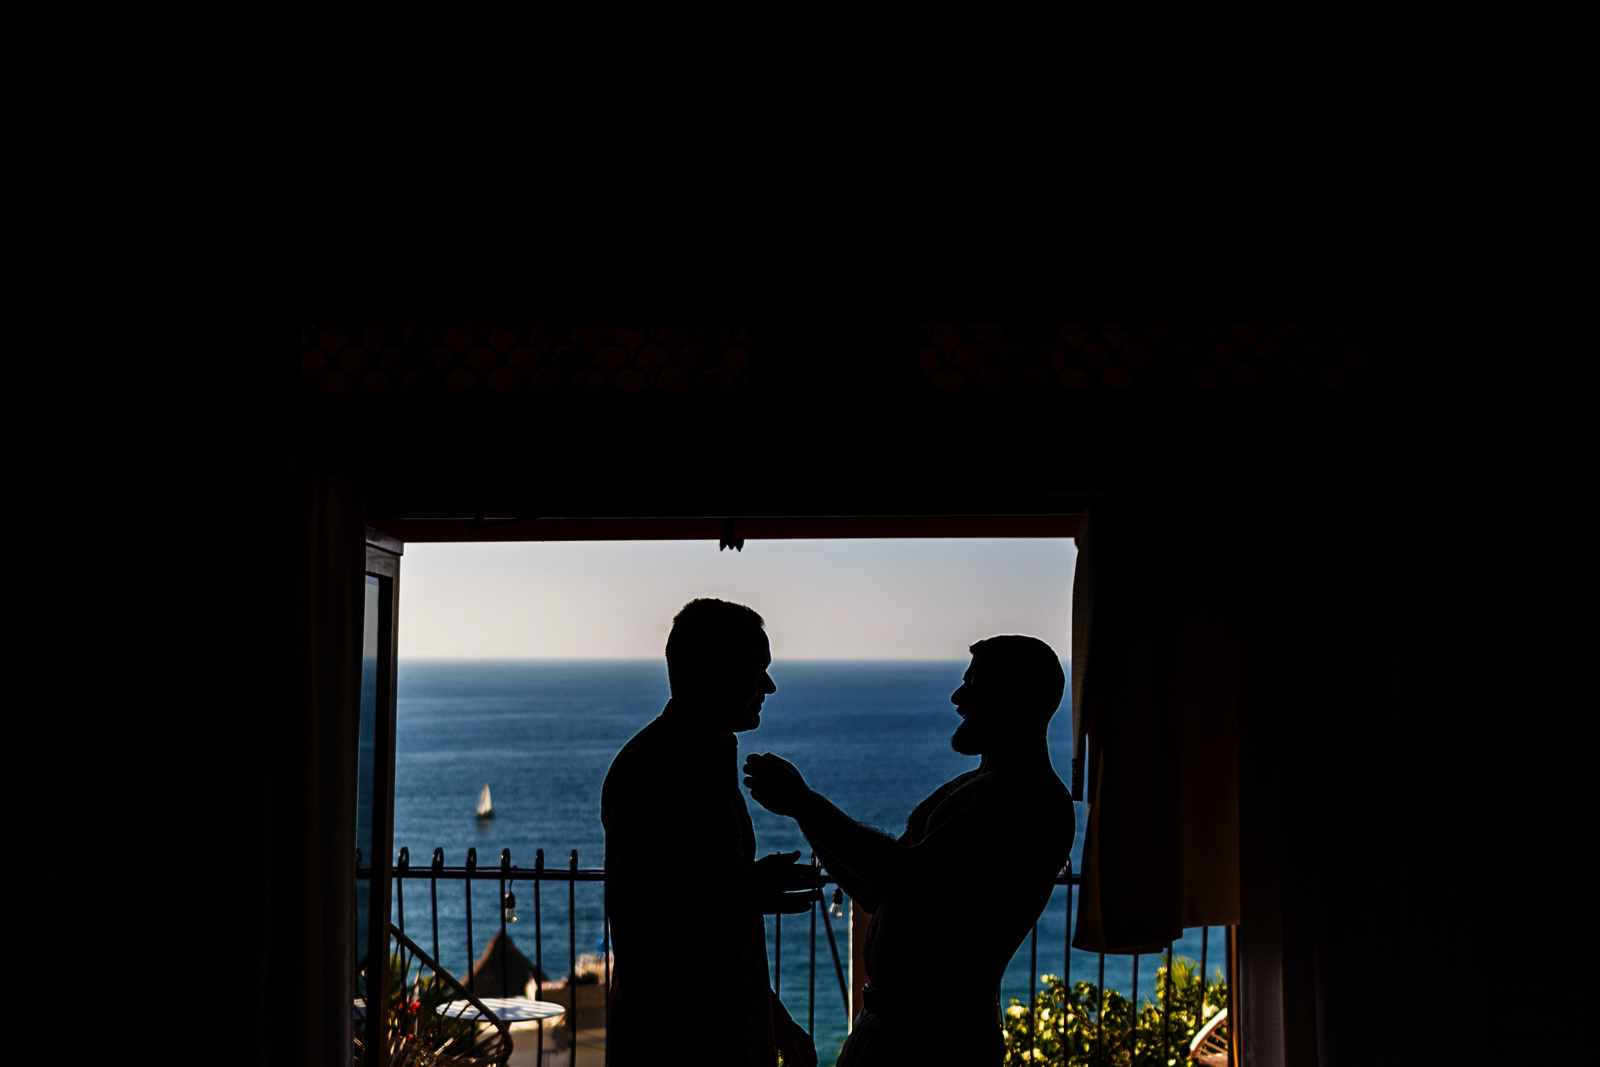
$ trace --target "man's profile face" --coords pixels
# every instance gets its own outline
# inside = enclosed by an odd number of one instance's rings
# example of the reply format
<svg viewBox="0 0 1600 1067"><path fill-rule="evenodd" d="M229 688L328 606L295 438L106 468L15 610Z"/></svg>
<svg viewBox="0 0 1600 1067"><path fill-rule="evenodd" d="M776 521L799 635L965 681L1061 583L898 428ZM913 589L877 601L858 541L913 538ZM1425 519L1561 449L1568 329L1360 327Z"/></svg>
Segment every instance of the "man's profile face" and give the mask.
<svg viewBox="0 0 1600 1067"><path fill-rule="evenodd" d="M963 684L952 694L951 698L963 720L954 733L951 739L952 748L957 752L966 755L982 755L992 725L986 715L994 709L987 706L985 691L979 681L979 661L974 657L963 677Z"/></svg>
<svg viewBox="0 0 1600 1067"><path fill-rule="evenodd" d="M765 696L774 692L776 688L768 672L771 663L770 644L764 632L757 631L751 642L752 655L747 667L739 676L740 686L738 692L739 709L732 728L735 733L754 729L760 725L760 712Z"/></svg>

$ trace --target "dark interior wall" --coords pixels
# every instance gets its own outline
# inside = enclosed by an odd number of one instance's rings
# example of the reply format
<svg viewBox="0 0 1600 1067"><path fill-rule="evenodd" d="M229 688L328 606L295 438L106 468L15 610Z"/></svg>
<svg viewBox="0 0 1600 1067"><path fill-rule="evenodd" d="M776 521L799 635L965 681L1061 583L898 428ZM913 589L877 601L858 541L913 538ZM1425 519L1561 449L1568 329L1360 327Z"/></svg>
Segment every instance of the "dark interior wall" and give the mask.
<svg viewBox="0 0 1600 1067"><path fill-rule="evenodd" d="M1478 653L1459 630L1493 611L1492 603L1471 604L1476 588L1460 577L1475 565L1449 537L1462 523L1461 491L1471 489L1473 453L1448 447L1462 424L1442 425L1426 398L1395 374L1372 374L1338 389L1286 385L1202 389L1199 377L1160 385L980 389L972 367L963 389L934 388L934 370L918 369L919 333L903 322L823 340L790 322L767 322L768 350L751 341L748 387L723 393L418 391L324 394L307 387L296 402L300 442L349 441L358 460L369 521L405 517L919 514L1072 515L1107 494L1148 490L1240 494L1274 502L1259 552L1290 580L1272 589L1286 636L1278 654L1258 671L1261 707L1304 709L1260 720L1260 775L1249 782L1258 869L1270 871L1256 914L1270 917L1287 967L1283 1009L1291 1063L1368 1062L1361 1044L1409 1049L1424 1063L1449 1044L1406 1035L1418 1016L1447 1029L1458 1025L1473 980L1451 935L1464 899L1454 871L1482 845L1458 816L1482 768L1476 750L1486 696L1458 700L1462 660ZM1396 984L1425 1012L1355 1025L1371 1008L1357 963L1377 957L1397 959ZM1366 731L1354 741L1321 732L1352 708L1362 708ZM1363 880L1353 908L1326 898L1353 864ZM1366 338L1368 357L1383 368L1383 339ZM1304 772L1292 778L1269 769L1292 765Z"/></svg>
<svg viewBox="0 0 1600 1067"><path fill-rule="evenodd" d="M597 312L606 327L573 326L577 311L552 312L559 327L311 327L304 334L301 406L306 418L364 427L370 518L473 515L674 516L881 514L1077 514L1095 495L1155 483L1238 487L1262 476L1314 480L1360 445L1392 375L1362 327L1081 325L995 313L991 325L974 308L959 322L920 321L907 313L728 309L732 325L657 326L661 312Z"/></svg>

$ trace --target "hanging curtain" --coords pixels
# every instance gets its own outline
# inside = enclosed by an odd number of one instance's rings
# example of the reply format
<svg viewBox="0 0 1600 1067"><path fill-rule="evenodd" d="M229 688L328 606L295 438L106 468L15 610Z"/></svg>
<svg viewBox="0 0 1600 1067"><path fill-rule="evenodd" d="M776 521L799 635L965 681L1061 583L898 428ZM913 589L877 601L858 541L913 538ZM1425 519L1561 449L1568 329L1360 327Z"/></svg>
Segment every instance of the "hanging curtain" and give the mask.
<svg viewBox="0 0 1600 1067"><path fill-rule="evenodd" d="M1240 1010L1245 1064L1416 1064L1469 1062L1482 1034L1478 988L1484 973L1472 963L1486 911L1473 918L1474 870L1494 845L1479 814L1490 802L1486 767L1488 703L1483 685L1494 630L1507 622L1486 613L1476 591L1496 564L1461 521L1457 501L1422 482L1388 494L1351 486L1335 512L1326 498L1285 494L1260 499L1248 521L1240 646L1241 841Z"/></svg>
<svg viewBox="0 0 1600 1067"><path fill-rule="evenodd" d="M1154 497L1097 504L1080 530L1074 610L1074 719L1089 811L1076 947L1094 951L1149 953L1191 926L1238 923L1239 982L1235 994L1235 1048L1242 1066L1451 1063L1481 1029L1473 1017L1471 864L1489 857L1481 809L1487 704L1478 684L1493 626L1472 593L1485 561L1473 559L1447 508L1418 499L1419 490L1382 494L1350 486L1326 495L1263 492L1229 501Z"/></svg>
<svg viewBox="0 0 1600 1067"><path fill-rule="evenodd" d="M1232 924L1238 921L1238 840L1237 691L1233 645L1235 633L1231 545L1233 517L1228 506L1149 498L1114 502L1094 508L1080 523L1073 609L1073 703L1075 750L1074 789L1088 804L1082 895L1073 944L1089 952L1154 953L1188 927Z"/></svg>
<svg viewBox="0 0 1600 1067"><path fill-rule="evenodd" d="M250 863L238 904L249 939L246 956L254 961L245 1047L257 1064L349 1065L352 1047L353 925L356 759L364 598L364 501L358 463L339 451L307 448L260 470L260 499L267 501L258 530L267 605L247 651L241 713L248 718L252 749L243 755L244 773L253 777L246 823L255 833L238 842L239 861Z"/></svg>

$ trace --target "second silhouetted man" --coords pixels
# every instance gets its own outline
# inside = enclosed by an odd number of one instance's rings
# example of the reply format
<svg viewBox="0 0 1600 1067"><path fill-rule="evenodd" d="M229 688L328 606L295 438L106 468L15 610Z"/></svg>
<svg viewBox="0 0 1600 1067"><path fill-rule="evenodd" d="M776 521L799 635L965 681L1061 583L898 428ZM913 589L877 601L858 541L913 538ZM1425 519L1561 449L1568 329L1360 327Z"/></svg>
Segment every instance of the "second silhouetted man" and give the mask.
<svg viewBox="0 0 1600 1067"><path fill-rule="evenodd" d="M1005 1048L998 1015L999 983L1007 965L1043 910L1074 843L1075 819L1070 793L1051 767L1045 729L1063 697L1065 678L1059 659L1048 645L1032 637L999 636L971 645L972 662L952 699L962 720L950 743L959 752L983 757L978 768L946 783L915 807L899 840L856 823L808 786L794 766L769 753L749 756L744 766L752 797L774 813L794 817L836 881L874 916L866 936L866 1000L838 1061L839 1067L992 1067L1001 1063ZM950 898L952 876L961 873L961 900Z"/></svg>

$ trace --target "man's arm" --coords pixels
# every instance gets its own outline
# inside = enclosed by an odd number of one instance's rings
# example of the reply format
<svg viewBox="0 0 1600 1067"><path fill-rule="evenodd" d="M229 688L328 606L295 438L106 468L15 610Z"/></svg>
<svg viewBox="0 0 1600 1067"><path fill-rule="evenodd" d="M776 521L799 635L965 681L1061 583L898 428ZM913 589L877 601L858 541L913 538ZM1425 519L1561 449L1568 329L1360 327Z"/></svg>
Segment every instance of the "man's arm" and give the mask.
<svg viewBox="0 0 1600 1067"><path fill-rule="evenodd" d="M797 770L786 761L769 753L747 757L745 782L755 800L774 813L795 818L804 833L848 893L874 912L882 899L919 880L933 857L913 846L903 845L879 831L860 825L807 786Z"/></svg>
<svg viewBox="0 0 1600 1067"><path fill-rule="evenodd" d="M870 913L877 912L881 903L880 892L853 869L830 848L827 842L815 834L802 823L801 829L815 850L822 865L848 895ZM893 840L874 829L856 824L865 833L876 834L888 842Z"/></svg>

